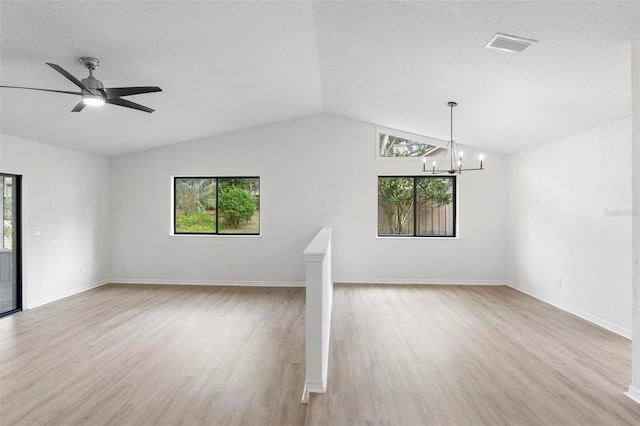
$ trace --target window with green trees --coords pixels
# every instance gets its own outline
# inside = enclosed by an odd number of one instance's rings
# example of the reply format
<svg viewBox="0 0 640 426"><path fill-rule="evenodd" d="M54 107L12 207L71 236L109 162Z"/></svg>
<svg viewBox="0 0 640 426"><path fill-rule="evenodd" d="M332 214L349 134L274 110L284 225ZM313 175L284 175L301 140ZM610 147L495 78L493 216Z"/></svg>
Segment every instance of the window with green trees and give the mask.
<svg viewBox="0 0 640 426"><path fill-rule="evenodd" d="M174 234L214 234L237 235L258 235L260 231L260 188L259 177L174 177Z"/></svg>
<svg viewBox="0 0 640 426"><path fill-rule="evenodd" d="M378 236L445 237L456 237L456 178L447 176L418 176L414 177L400 176L379 176L378 181Z"/></svg>
<svg viewBox="0 0 640 426"><path fill-rule="evenodd" d="M440 157L444 149L442 145L446 145L446 141L439 140L431 137L415 135L389 129L385 129L379 128L377 133L378 139L377 154L379 158L428 158L426 159Z"/></svg>

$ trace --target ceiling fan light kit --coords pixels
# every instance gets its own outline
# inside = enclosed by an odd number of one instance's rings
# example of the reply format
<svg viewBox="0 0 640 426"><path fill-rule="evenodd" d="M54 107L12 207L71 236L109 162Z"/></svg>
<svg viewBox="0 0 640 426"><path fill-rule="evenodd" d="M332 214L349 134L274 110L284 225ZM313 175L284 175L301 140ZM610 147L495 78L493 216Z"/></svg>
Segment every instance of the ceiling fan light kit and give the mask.
<svg viewBox="0 0 640 426"><path fill-rule="evenodd" d="M473 171L484 170L484 154L479 156L479 168L467 168L463 160L463 152L459 150L458 144L456 142L453 138L453 108L457 107L457 102L451 101L446 104L450 107L450 138L440 160L433 161L431 170L427 168L427 158L423 157L422 171L437 175L440 174L460 174L465 171Z"/></svg>
<svg viewBox="0 0 640 426"><path fill-rule="evenodd" d="M71 74L58 65L51 63L46 63L51 67L65 77L79 88L81 92L75 92L45 89L17 86L10 86L0 85L0 88L13 88L79 95L83 98L71 111L74 112L79 112L86 106L100 106L106 103L129 108L149 113L153 112L154 110L146 106L121 98L125 96L148 93L159 92L163 91L156 86L105 88L102 82L93 76L93 72L100 66L100 62L97 58L91 57L81 57L79 60L83 67L89 69L89 76L80 81Z"/></svg>
<svg viewBox="0 0 640 426"><path fill-rule="evenodd" d="M85 105L90 106L100 106L104 105L105 101L105 99L100 95L94 95L89 93L81 95L83 99L82 101Z"/></svg>

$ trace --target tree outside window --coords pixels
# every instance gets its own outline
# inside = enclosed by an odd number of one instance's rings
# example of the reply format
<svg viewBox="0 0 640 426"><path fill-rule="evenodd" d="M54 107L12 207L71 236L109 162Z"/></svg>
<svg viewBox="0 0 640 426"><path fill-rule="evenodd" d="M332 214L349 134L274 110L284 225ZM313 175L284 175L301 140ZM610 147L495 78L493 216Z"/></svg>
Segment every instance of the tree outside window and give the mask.
<svg viewBox="0 0 640 426"><path fill-rule="evenodd" d="M455 220L456 209L455 202L455 177L416 177L391 176L378 178L378 236L385 236L448 237L456 237Z"/></svg>
<svg viewBox="0 0 640 426"><path fill-rule="evenodd" d="M433 138L419 137L426 141L415 140L404 136L395 135L388 132L378 131L378 156L381 158L428 158L437 157L441 155L444 148L436 144ZM432 140L434 141L433 143L427 143ZM437 141L441 143L447 141ZM415 139L418 139L417 134Z"/></svg>
<svg viewBox="0 0 640 426"><path fill-rule="evenodd" d="M259 221L260 191L259 178L255 177L175 177L174 182L174 234L244 234L255 235L259 234Z"/></svg>

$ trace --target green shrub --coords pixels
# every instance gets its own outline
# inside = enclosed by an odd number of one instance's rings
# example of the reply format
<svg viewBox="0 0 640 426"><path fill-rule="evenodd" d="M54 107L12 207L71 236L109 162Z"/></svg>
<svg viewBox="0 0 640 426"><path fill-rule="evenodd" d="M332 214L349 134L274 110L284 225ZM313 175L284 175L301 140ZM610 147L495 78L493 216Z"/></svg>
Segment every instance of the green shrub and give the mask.
<svg viewBox="0 0 640 426"><path fill-rule="evenodd" d="M190 215L178 214L176 217L176 227L177 232L216 232L215 218L205 212L196 212Z"/></svg>
<svg viewBox="0 0 640 426"><path fill-rule="evenodd" d="M237 229L242 223L250 221L256 211L256 204L252 195L248 190L237 187L229 187L220 192L218 202L219 214L232 229Z"/></svg>

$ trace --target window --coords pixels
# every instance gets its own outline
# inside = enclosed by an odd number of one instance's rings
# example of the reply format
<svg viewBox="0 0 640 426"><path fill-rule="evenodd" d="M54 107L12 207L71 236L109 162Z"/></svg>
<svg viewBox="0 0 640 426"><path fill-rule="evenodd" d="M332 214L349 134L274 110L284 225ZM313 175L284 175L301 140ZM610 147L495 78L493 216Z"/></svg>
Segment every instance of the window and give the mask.
<svg viewBox="0 0 640 426"><path fill-rule="evenodd" d="M377 143L377 158L408 158L425 157L428 159L434 157L440 157L448 141L443 141L434 138L406 133L390 129L378 128L377 133L378 138Z"/></svg>
<svg viewBox="0 0 640 426"><path fill-rule="evenodd" d="M409 177L405 176L379 176L378 181L378 236L444 237L456 237L456 177L428 176Z"/></svg>
<svg viewBox="0 0 640 426"><path fill-rule="evenodd" d="M174 177L174 234L214 234L237 235L259 235L260 229L260 186L258 177Z"/></svg>

